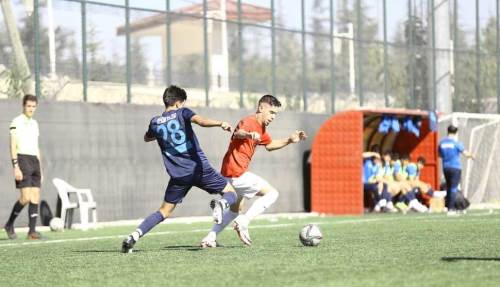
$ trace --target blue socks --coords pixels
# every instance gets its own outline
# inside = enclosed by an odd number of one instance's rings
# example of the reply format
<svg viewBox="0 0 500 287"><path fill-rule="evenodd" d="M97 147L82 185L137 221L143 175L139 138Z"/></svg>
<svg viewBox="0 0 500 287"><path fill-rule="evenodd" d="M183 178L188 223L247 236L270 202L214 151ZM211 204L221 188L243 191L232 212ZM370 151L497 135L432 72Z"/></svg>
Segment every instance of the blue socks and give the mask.
<svg viewBox="0 0 500 287"><path fill-rule="evenodd" d="M156 211L156 212L148 216L139 226L137 230L137 231L141 237L145 235L147 233L154 227L165 219L162 214L158 211Z"/></svg>
<svg viewBox="0 0 500 287"><path fill-rule="evenodd" d="M237 197L236 192L224 192L222 198L229 204L227 205L231 205L237 202Z"/></svg>

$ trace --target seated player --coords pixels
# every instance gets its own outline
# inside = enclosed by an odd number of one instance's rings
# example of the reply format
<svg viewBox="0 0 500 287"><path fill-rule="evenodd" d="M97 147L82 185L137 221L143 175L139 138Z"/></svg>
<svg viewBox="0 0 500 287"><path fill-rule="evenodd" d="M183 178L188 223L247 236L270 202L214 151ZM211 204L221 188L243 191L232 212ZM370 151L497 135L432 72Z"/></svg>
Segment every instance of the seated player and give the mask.
<svg viewBox="0 0 500 287"><path fill-rule="evenodd" d="M271 136L267 133L266 128L275 118L281 105L278 99L271 95L264 95L258 102L257 109L255 113L244 118L240 121L232 136L228 149L223 160L221 172L229 181L234 187L238 195L238 201L230 207L230 210L224 211L222 223L214 225L206 237L202 239L201 247L217 247L217 234L221 232L230 222L234 220L234 227L241 241L247 245L253 244L248 230L249 223L257 216L261 214L277 200L279 195L278 191L264 179L248 170L252 158L258 145L265 146L267 151L273 151L281 149L290 144L294 144L306 139L307 137L304 131L296 131L286 138L280 139L271 139ZM256 196L259 197L248 209L245 213L241 214L240 213L245 198L250 199Z"/></svg>
<svg viewBox="0 0 500 287"><path fill-rule="evenodd" d="M388 191L394 199L403 198L406 194L411 189L408 183L403 181L396 181L395 177L396 169L399 173L400 168L401 168L398 155L396 154L397 160L393 160L393 156L391 152L387 151L383 153L383 174L382 178L384 183L388 184ZM396 206L399 210L404 212L407 208L400 205L396 204Z"/></svg>
<svg viewBox="0 0 500 287"><path fill-rule="evenodd" d="M413 189L417 189L424 197L429 198L434 195L434 191L431 187L431 185L424 182L420 180L420 176L421 172L425 165L426 161L423 156L419 156L416 163L409 163L406 167L406 171L408 175L408 181Z"/></svg>
<svg viewBox="0 0 500 287"><path fill-rule="evenodd" d="M401 168L395 173L395 177L397 181L401 182L406 185L409 189L404 197L410 209L423 213L428 211L427 207L419 202L416 197L417 193L416 194L415 186L413 186L414 182L411 180L408 172L413 172L414 167L410 160L409 155L403 155L401 159Z"/></svg>
<svg viewBox="0 0 500 287"><path fill-rule="evenodd" d="M385 193L383 189L382 198L377 204L373 210L378 211L379 207L382 211L391 212L395 212L397 211L394 207L392 200L394 195L399 193L399 185L395 184L389 180L386 174L388 167L383 165L384 164L380 156L373 158L374 164L374 182L382 183L385 187Z"/></svg>
<svg viewBox="0 0 500 287"><path fill-rule="evenodd" d="M191 187L195 186L206 191L211 194L223 194L222 198L213 205L213 212L214 220L219 224L222 220L222 212L237 201L237 196L233 188L222 175L212 168L200 146L192 127L192 123L205 127L220 127L226 131L231 131L231 126L226 122L203 118L184 106L187 96L184 89L172 85L166 89L163 95L163 101L166 109L161 116L153 117L144 136L144 142L157 141L161 151L165 167L170 179L165 193L164 200L159 210L147 217L122 243L122 253L130 253L137 241L158 224L168 217L175 208L187 194Z"/></svg>
<svg viewBox="0 0 500 287"><path fill-rule="evenodd" d="M391 199L391 197L387 190L387 184L384 184L382 180L380 180L380 176L377 179L377 175L380 175L379 169L380 163L380 156L378 152L363 152L363 184L364 192L368 194L368 196L372 197L375 205L372 211L379 212L388 205L387 204ZM379 166L376 166L378 162Z"/></svg>

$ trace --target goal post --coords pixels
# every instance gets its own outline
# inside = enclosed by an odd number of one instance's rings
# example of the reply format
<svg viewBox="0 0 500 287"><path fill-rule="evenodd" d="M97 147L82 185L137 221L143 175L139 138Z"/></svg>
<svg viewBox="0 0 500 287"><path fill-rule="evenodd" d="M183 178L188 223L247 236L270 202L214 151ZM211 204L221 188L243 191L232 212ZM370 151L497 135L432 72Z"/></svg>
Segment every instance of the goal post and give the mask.
<svg viewBox="0 0 500 287"><path fill-rule="evenodd" d="M500 148L497 146L500 141L500 115L490 114L454 113L440 118L439 123L439 133L441 138L446 136L446 130L449 125L452 124L458 127L458 140L464 144L465 149L473 153L475 157L474 159L467 159L462 156L462 181L460 187L464 194L475 208L500 207Z"/></svg>

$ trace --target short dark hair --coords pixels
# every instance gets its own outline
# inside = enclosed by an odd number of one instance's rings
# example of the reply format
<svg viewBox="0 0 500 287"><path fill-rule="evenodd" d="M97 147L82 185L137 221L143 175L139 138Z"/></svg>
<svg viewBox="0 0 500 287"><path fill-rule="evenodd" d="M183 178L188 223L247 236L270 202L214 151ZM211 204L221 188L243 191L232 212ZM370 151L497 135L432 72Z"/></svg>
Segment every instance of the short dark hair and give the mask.
<svg viewBox="0 0 500 287"><path fill-rule="evenodd" d="M391 156L391 159L394 160L399 160L400 158L399 154L397 152L393 152Z"/></svg>
<svg viewBox="0 0 500 287"><path fill-rule="evenodd" d="M258 103L259 106L262 103L266 103L272 106L279 107L281 107L281 102L275 97L271 95L265 95L261 97Z"/></svg>
<svg viewBox="0 0 500 287"><path fill-rule="evenodd" d="M187 98L187 95L185 90L179 87L174 85L170 85L169 87L165 89L163 96L163 101L165 105L165 107L169 107L172 106L178 101L184 102Z"/></svg>
<svg viewBox="0 0 500 287"><path fill-rule="evenodd" d="M377 144L375 144L371 146L370 149L371 152L380 153L380 146Z"/></svg>
<svg viewBox="0 0 500 287"><path fill-rule="evenodd" d="M410 160L410 158L409 154L404 154L401 156L401 160Z"/></svg>
<svg viewBox="0 0 500 287"><path fill-rule="evenodd" d="M392 153L389 151L387 150L383 152L382 155L383 156L390 156L392 159Z"/></svg>
<svg viewBox="0 0 500 287"><path fill-rule="evenodd" d="M26 94L23 98L23 106L25 106L28 101L32 101L33 102L38 103L38 101L37 97L31 94Z"/></svg>
<svg viewBox="0 0 500 287"><path fill-rule="evenodd" d="M417 159L417 163L422 163L424 165L426 164L426 160L424 156L419 156Z"/></svg>
<svg viewBox="0 0 500 287"><path fill-rule="evenodd" d="M450 134L456 134L458 132L458 128L457 127L453 125L449 125L447 129L449 135Z"/></svg>

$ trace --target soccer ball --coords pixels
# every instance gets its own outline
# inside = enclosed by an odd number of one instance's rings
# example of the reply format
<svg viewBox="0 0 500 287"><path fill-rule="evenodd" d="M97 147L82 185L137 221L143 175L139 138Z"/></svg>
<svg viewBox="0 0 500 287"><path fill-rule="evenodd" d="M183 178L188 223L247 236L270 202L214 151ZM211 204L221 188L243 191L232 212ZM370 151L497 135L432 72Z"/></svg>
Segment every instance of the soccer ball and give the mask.
<svg viewBox="0 0 500 287"><path fill-rule="evenodd" d="M299 238L301 242L304 246L316 246L319 244L323 237L321 232L317 225L311 224L307 224L309 225L304 226L301 231L299 235Z"/></svg>
<svg viewBox="0 0 500 287"><path fill-rule="evenodd" d="M55 217L51 219L49 225L51 230L54 231L62 231L64 228L64 223L61 218Z"/></svg>

